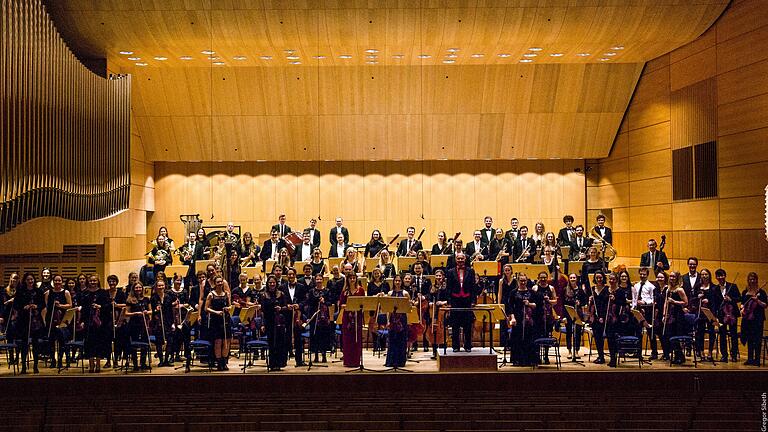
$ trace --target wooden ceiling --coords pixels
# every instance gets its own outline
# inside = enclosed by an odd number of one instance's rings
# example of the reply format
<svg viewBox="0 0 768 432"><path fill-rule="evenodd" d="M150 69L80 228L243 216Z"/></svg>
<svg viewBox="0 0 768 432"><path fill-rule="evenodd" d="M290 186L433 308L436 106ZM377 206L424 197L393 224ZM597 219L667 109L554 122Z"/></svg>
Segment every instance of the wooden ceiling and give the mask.
<svg viewBox="0 0 768 432"><path fill-rule="evenodd" d="M169 0L50 0L48 7L65 39L79 56L108 59L109 69L133 74L133 117L151 160L313 160L595 158L607 155L644 63L690 41L707 29L725 8L729 0L413 0L369 1Z"/></svg>

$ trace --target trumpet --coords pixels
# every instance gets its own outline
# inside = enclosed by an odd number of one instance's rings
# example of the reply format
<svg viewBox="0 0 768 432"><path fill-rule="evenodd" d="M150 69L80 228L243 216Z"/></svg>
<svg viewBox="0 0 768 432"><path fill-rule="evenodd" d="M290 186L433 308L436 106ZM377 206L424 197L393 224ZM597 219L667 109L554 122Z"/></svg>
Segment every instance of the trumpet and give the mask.
<svg viewBox="0 0 768 432"><path fill-rule="evenodd" d="M611 262L617 257L617 252L615 248L602 237L598 231L596 226L590 230L590 236L597 240L601 242L603 246L603 254L604 260L606 255L608 256L606 262Z"/></svg>
<svg viewBox="0 0 768 432"><path fill-rule="evenodd" d="M531 243L529 243L526 247L516 259L515 262L520 262L520 260L530 255L530 249Z"/></svg>

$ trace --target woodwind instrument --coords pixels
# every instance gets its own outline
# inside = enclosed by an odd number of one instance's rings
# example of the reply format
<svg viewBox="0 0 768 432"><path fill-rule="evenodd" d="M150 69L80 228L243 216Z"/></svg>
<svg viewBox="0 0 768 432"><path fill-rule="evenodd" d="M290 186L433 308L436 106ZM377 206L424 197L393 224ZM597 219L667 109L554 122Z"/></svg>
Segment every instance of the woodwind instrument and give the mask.
<svg viewBox="0 0 768 432"><path fill-rule="evenodd" d="M420 240L425 232L426 228L424 226L416 239L416 241L414 242L406 253L406 256L410 255L412 251L413 252L414 252L413 248L415 247L418 241L420 241Z"/></svg>
<svg viewBox="0 0 768 432"><path fill-rule="evenodd" d="M383 248L378 251L374 257L377 258L378 258L383 250L387 250L400 236L400 233L397 233L392 239L389 243L386 244Z"/></svg>

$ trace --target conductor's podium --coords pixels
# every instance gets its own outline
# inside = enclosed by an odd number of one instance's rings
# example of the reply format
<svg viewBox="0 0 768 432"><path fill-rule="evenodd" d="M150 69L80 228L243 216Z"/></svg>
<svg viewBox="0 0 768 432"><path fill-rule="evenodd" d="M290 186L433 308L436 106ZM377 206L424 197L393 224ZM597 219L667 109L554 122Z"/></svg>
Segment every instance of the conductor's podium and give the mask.
<svg viewBox="0 0 768 432"><path fill-rule="evenodd" d="M489 353L489 349L475 348L470 352L461 351L459 352L454 352L449 348L444 355L442 349L438 350L437 363L439 372L476 372L481 371L494 372L498 370L497 357L495 353Z"/></svg>

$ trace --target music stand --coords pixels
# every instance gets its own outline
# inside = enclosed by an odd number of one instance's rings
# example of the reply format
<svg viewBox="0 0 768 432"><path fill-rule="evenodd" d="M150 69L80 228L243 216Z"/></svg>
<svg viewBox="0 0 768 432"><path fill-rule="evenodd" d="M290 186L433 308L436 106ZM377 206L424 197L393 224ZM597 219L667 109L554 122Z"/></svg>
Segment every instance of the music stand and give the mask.
<svg viewBox="0 0 768 432"><path fill-rule="evenodd" d="M705 316L710 324L717 330L712 333L716 335L715 338L715 346L719 348L719 341L716 339L719 338L719 333L720 323L716 316L712 313L710 309L705 307L701 307L701 311ZM710 351L709 355L712 359L713 365L716 365L715 355L714 357Z"/></svg>
<svg viewBox="0 0 768 432"><path fill-rule="evenodd" d="M258 275L262 276L262 270L258 267L242 267L241 270L241 274L246 274L247 278L249 282L252 282L255 276Z"/></svg>
<svg viewBox="0 0 768 432"><path fill-rule="evenodd" d="M483 277L489 277L498 276L498 261L477 261L472 264L472 268L474 269L475 273Z"/></svg>
<svg viewBox="0 0 768 432"><path fill-rule="evenodd" d="M630 311L635 320L644 328L645 328L642 324L643 322L647 322L641 310L637 309L631 309ZM651 361L643 359L643 350L644 349L639 349L638 354L640 357L641 366L644 363L651 364ZM641 340L639 341L641 344L641 348L642 348L642 331L641 334ZM646 338L650 337L646 333Z"/></svg>
<svg viewBox="0 0 768 432"><path fill-rule="evenodd" d="M517 263L513 263L513 273L523 273L527 275L529 279L535 280L538 274L543 271L547 273L548 277L550 274L547 265L541 264Z"/></svg>
<svg viewBox="0 0 768 432"><path fill-rule="evenodd" d="M328 268L329 272L334 266L339 266L340 270L343 275L343 268L341 268L341 264L345 258L341 257L329 257L328 260Z"/></svg>
<svg viewBox="0 0 768 432"><path fill-rule="evenodd" d="M196 272L202 270L207 272L206 270L208 265L210 264L214 264L215 266L215 260L207 259L209 260L197 260L195 263Z"/></svg>
<svg viewBox="0 0 768 432"><path fill-rule="evenodd" d="M364 262L363 273L370 273L372 272L374 268L376 268L379 263L379 258L377 257L373 257L375 258L365 258Z"/></svg>
<svg viewBox="0 0 768 432"><path fill-rule="evenodd" d="M351 296L347 298L346 307L347 311L361 312L364 317L364 312L376 311L378 308L381 297ZM360 363L358 368L346 371L347 372L355 372L370 371L375 372L375 370L364 367L363 356L363 344L361 339L360 344ZM355 323L355 327L354 330L357 338L357 333L358 323ZM357 320L357 314L355 314L355 320ZM363 323L359 323L361 327Z"/></svg>
<svg viewBox="0 0 768 432"><path fill-rule="evenodd" d="M178 275L184 278L188 275L190 265L170 265L165 267L164 271L167 277L172 280L175 275Z"/></svg>
<svg viewBox="0 0 768 432"><path fill-rule="evenodd" d="M277 260L269 259L268 259L264 261L264 265L263 269L265 275L273 273L274 268L277 263Z"/></svg>
<svg viewBox="0 0 768 432"><path fill-rule="evenodd" d="M438 254L434 254L436 255L431 255L430 260L430 264L433 269L438 268L445 268L447 264L448 259L451 255Z"/></svg>
<svg viewBox="0 0 768 432"><path fill-rule="evenodd" d="M412 314L410 312L411 307L409 299L402 297L377 297L379 300L379 309L380 313L388 314L395 313L399 310L409 310L408 318L409 316L408 322L410 323ZM379 372L395 371L395 372L399 371L412 372L412 370L395 366L381 370ZM408 349L406 341L406 356ZM418 318L418 310L416 315ZM407 329L402 330L407 332Z"/></svg>
<svg viewBox="0 0 768 432"><path fill-rule="evenodd" d="M573 306L568 305L564 305L564 308L570 319L575 330L575 326L580 326L583 332L585 324L584 323L579 316L576 310ZM571 339L572 337L571 343L574 348L573 354L570 363L577 364L586 367L584 362L576 358L576 355L579 353L575 349L576 332L572 331Z"/></svg>
<svg viewBox="0 0 768 432"><path fill-rule="evenodd" d="M411 257L407 256L401 256L397 258L397 263L396 267L402 272L410 271L412 265L417 261L415 256Z"/></svg>

